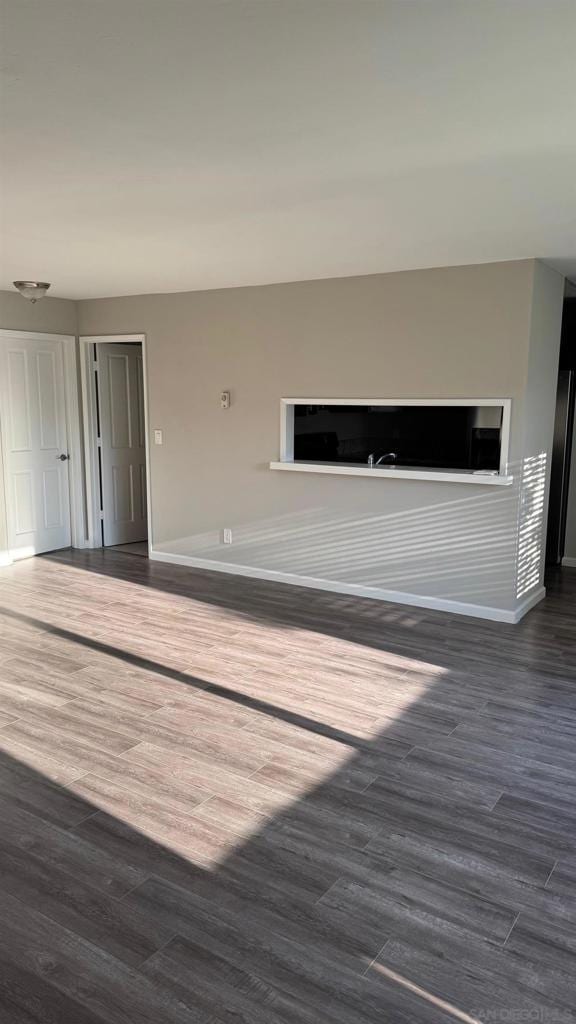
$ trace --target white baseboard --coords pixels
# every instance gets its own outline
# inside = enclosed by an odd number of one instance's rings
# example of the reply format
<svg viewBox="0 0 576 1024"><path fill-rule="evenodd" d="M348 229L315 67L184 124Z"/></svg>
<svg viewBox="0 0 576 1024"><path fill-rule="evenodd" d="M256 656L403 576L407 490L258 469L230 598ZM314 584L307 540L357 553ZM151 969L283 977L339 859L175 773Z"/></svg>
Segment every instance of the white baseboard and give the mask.
<svg viewBox="0 0 576 1024"><path fill-rule="evenodd" d="M149 553L149 558L156 561L276 582L343 594L369 598L383 601L447 612L507 623L516 624L537 603L545 597L545 587L541 588L513 611L446 599L394 591L357 584L350 584L264 569L179 554L165 552L151 547Z"/></svg>
<svg viewBox="0 0 576 1024"><path fill-rule="evenodd" d="M567 567L576 568L576 557L564 556L561 563L563 567Z"/></svg>
<svg viewBox="0 0 576 1024"><path fill-rule="evenodd" d="M546 597L546 589L544 586L540 586L537 590L526 598L516 609L514 613L514 618L510 621L517 623L534 607Z"/></svg>
<svg viewBox="0 0 576 1024"><path fill-rule="evenodd" d="M0 554L0 567L6 567L13 564L13 559L10 553L11 552L3 551Z"/></svg>

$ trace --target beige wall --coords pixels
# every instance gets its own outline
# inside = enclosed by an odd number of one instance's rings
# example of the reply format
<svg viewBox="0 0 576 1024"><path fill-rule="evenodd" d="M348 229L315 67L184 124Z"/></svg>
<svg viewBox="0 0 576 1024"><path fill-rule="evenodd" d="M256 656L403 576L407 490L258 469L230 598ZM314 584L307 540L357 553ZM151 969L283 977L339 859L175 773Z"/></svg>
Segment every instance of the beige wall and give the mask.
<svg viewBox="0 0 576 1024"><path fill-rule="evenodd" d="M15 292L0 291L0 329L36 332L57 333L71 335L77 335L77 303L70 300L47 297L33 304Z"/></svg>
<svg viewBox="0 0 576 1024"><path fill-rule="evenodd" d="M0 293L0 328L70 333L93 334L146 333L148 353L150 427L164 430L164 446L151 448L153 540L156 550L227 565L329 582L511 610L542 581L548 460L551 442L562 295L561 277L535 260L515 262L259 287L71 302L47 298L33 307L16 294ZM337 397L512 397L513 405L510 460L516 483L510 488L273 472L267 464L278 457L280 398L284 396ZM219 392L232 391L232 408L220 410ZM234 544L221 544L222 528L232 527Z"/></svg>
<svg viewBox="0 0 576 1024"><path fill-rule="evenodd" d="M148 340L150 427L164 429L164 447L152 447L153 543L159 549L254 568L508 609L515 607L519 487L500 487L290 474L269 471L268 462L278 457L279 400L283 396L338 397L513 397L511 457L518 478L525 446L532 443L523 425L528 389L542 363L542 341L554 317L544 315L544 326L536 328L541 302L555 307L555 290L534 261L513 262L261 287L83 301L79 305L80 334L144 332ZM232 406L227 412L219 408L219 391L232 391ZM222 546L219 533L225 526L234 529L234 544ZM548 410L537 441L542 443L553 412Z"/></svg>
<svg viewBox="0 0 576 1024"><path fill-rule="evenodd" d="M33 305L16 292L0 291L0 329L72 335L77 335L77 304L73 301L47 297ZM6 553L7 541L4 484L4 475L0 464L0 564ZM0 460L2 447L1 440L2 421L0 417Z"/></svg>

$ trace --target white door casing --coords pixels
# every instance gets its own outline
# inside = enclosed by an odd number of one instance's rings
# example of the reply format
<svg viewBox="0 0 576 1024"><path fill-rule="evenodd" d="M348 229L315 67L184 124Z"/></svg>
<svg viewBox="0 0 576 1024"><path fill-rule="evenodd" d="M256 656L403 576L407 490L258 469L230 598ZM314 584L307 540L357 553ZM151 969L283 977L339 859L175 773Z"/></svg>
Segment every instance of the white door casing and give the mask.
<svg viewBox="0 0 576 1024"><path fill-rule="evenodd" d="M0 404L4 455L8 541L11 558L20 558L68 546L71 542L68 442L64 374L63 343L61 339L24 339L15 335L0 338Z"/></svg>
<svg viewBox="0 0 576 1024"><path fill-rule="evenodd" d="M103 521L103 538L105 546L147 540L146 436L145 429L143 360L141 344L97 344L98 383Z"/></svg>

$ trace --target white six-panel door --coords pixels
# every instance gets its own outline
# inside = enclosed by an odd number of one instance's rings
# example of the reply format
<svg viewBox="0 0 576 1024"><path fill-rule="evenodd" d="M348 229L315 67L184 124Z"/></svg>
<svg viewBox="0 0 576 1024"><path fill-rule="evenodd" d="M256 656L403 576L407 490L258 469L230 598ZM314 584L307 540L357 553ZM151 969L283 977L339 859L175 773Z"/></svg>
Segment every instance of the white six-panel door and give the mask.
<svg viewBox="0 0 576 1024"><path fill-rule="evenodd" d="M141 345L97 344L98 383L101 453L102 503L103 509L103 539L106 546L147 540L146 465L143 366Z"/></svg>
<svg viewBox="0 0 576 1024"><path fill-rule="evenodd" d="M10 554L14 559L69 546L71 542L68 454L62 341L56 340L22 340L8 337L0 339L0 405L4 451L8 527Z"/></svg>

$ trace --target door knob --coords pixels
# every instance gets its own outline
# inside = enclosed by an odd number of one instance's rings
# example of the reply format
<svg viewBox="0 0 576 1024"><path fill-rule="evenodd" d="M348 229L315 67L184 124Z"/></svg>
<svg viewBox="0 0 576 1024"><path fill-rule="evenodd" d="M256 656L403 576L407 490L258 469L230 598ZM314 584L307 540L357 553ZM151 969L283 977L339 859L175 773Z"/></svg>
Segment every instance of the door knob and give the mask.
<svg viewBox="0 0 576 1024"><path fill-rule="evenodd" d="M69 454L61 454L55 458L63 462L69 460L70 457Z"/></svg>

